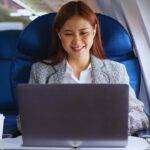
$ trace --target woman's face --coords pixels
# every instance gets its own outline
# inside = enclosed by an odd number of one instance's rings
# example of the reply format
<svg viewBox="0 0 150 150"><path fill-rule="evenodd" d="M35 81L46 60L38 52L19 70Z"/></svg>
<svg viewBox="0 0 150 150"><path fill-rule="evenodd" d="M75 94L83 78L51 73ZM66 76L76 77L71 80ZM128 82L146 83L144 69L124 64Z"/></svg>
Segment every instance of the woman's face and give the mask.
<svg viewBox="0 0 150 150"><path fill-rule="evenodd" d="M76 16L71 17L69 20L67 20L61 29L59 33L58 33L61 40L62 45L64 49L68 54L69 57L71 58L75 58L84 57L90 54L90 49L93 43L93 41L96 31L96 26L93 28L91 24L86 20L81 17L76 15Z"/></svg>

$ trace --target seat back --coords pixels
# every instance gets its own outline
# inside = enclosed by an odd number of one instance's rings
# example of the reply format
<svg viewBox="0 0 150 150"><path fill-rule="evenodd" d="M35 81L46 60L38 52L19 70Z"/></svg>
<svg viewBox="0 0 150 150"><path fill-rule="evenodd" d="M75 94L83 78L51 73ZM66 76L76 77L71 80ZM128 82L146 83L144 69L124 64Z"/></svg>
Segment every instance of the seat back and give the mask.
<svg viewBox="0 0 150 150"><path fill-rule="evenodd" d="M17 49L17 43L19 36L21 32L20 30L7 30L3 31L0 31L0 113L1 113L5 115L4 128L4 132L5 134L7 129L7 134L9 131L9 133L16 129L16 121L17 107L16 102L14 98L13 86L12 81L13 83L13 65L16 55Z"/></svg>
<svg viewBox="0 0 150 150"><path fill-rule="evenodd" d="M15 58L17 49L17 42L21 31L17 30L8 30L4 31L0 31L0 112L3 113L10 111L14 111L16 108L15 102L14 100L14 96L12 90L12 79L13 81L12 75L13 69L12 71L13 62Z"/></svg>

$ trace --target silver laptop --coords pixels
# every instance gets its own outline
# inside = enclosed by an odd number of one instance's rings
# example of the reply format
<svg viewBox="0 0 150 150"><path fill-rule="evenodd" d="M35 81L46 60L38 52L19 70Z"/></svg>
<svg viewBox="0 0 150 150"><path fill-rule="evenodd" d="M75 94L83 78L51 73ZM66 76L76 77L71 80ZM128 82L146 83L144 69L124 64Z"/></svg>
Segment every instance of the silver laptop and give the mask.
<svg viewBox="0 0 150 150"><path fill-rule="evenodd" d="M17 88L21 121L22 132L23 140L23 146L58 147L124 147L127 145L128 129L128 85L124 84L50 84L52 85L44 84L20 84Z"/></svg>

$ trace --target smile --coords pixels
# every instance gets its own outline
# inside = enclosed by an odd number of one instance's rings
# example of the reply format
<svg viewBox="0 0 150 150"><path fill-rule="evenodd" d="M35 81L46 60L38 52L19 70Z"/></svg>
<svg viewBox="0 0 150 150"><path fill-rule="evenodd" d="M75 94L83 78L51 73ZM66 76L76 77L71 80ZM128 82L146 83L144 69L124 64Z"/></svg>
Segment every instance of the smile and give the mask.
<svg viewBox="0 0 150 150"><path fill-rule="evenodd" d="M79 52L80 51L84 48L86 47L84 46L80 47L70 47L74 50L72 51Z"/></svg>

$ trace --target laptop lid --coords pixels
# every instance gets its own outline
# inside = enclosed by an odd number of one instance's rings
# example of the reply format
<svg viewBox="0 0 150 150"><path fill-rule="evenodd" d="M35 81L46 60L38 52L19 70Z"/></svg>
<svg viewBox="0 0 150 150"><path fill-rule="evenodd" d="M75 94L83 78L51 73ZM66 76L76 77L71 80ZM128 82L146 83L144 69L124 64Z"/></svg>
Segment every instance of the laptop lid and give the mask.
<svg viewBox="0 0 150 150"><path fill-rule="evenodd" d="M20 84L17 88L20 112L21 122L23 141L24 146L44 146L57 147L123 147L127 145L128 129L128 85L122 84L50 84L52 85L44 84Z"/></svg>

